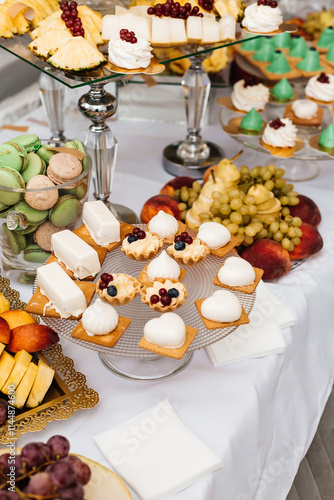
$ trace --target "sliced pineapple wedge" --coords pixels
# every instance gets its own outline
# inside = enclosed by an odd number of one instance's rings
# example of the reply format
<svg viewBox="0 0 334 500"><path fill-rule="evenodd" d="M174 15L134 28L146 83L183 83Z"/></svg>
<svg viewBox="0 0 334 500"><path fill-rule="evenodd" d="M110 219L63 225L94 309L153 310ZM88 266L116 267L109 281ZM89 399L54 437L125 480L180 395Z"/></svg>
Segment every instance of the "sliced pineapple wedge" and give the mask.
<svg viewBox="0 0 334 500"><path fill-rule="evenodd" d="M67 31L68 31L65 24L61 18L59 17L54 17L56 18L52 18L46 23L42 22L45 24L40 23L40 25L30 33L30 34L33 40L39 37L43 34L51 30L52 29L61 29Z"/></svg>
<svg viewBox="0 0 334 500"><path fill-rule="evenodd" d="M31 362L27 370L16 389L15 394L15 398L12 405L19 409L23 408L24 405L28 397L33 385L37 375L38 369L37 365L33 362Z"/></svg>
<svg viewBox="0 0 334 500"><path fill-rule="evenodd" d="M30 408L34 408L40 404L43 400L48 390L52 383L54 377L55 371L43 361L39 360L38 365L38 369L37 374L26 402L26 406Z"/></svg>
<svg viewBox="0 0 334 500"><path fill-rule="evenodd" d="M87 32L88 32L96 46L104 44L99 30L97 29L92 17L89 15L81 14L80 16L82 23L82 25L85 31L85 36Z"/></svg>
<svg viewBox="0 0 334 500"><path fill-rule="evenodd" d="M12 370L8 378L5 382L1 389L4 394L8 395L10 387L17 387L28 368L31 360L33 356L23 349L15 354L14 359L14 365Z"/></svg>
<svg viewBox="0 0 334 500"><path fill-rule="evenodd" d="M47 61L55 67L65 70L74 71L82 71L98 67L106 62L104 57L101 52L83 37L74 37L63 41L59 44L57 52L51 57Z"/></svg>
<svg viewBox="0 0 334 500"><path fill-rule="evenodd" d="M4 37L5 38L13 38L13 34L17 31L15 31L15 27L12 19L3 6L0 6L0 36Z"/></svg>
<svg viewBox="0 0 334 500"><path fill-rule="evenodd" d="M78 13L80 18L83 15L87 15L91 17L96 27L99 31L101 34L102 30L102 17L101 13L98 12L93 10L87 6L85 5L81 5L77 7Z"/></svg>
<svg viewBox="0 0 334 500"><path fill-rule="evenodd" d="M41 57L47 58L53 55L57 50L59 44L62 40L72 38L71 34L68 30L58 29L52 29L47 31L37 38L30 43L28 47L36 56Z"/></svg>
<svg viewBox="0 0 334 500"><path fill-rule="evenodd" d="M14 366L15 362L13 356L11 356L8 352L4 350L1 355L0 358L0 388L4 385L6 381L9 377Z"/></svg>

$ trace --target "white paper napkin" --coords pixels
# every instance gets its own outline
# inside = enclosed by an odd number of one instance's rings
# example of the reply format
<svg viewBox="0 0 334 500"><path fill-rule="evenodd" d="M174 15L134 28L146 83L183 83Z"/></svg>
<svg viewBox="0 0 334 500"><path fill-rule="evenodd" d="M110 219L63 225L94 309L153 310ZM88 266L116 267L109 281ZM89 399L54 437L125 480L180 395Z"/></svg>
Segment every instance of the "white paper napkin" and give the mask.
<svg viewBox="0 0 334 500"><path fill-rule="evenodd" d="M210 360L214 366L218 366L246 359L260 357L284 352L286 345L283 336L281 332L281 328L295 324L295 316L292 311L272 294L261 280L257 289L256 301L250 314L250 323L239 327L231 334L217 342L207 347L206 350Z"/></svg>
<svg viewBox="0 0 334 500"><path fill-rule="evenodd" d="M146 410L130 420L99 434L94 437L96 443L112 466L137 493L144 500L160 500L185 488L203 476L221 467L221 461L210 448L206 445L183 424L166 398L158 404Z"/></svg>

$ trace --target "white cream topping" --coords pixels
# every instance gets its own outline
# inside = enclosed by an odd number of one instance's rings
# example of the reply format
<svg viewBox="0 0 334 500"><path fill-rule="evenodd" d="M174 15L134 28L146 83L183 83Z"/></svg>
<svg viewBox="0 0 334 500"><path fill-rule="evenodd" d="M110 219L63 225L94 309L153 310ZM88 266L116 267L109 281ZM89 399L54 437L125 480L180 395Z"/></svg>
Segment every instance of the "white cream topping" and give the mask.
<svg viewBox="0 0 334 500"><path fill-rule="evenodd" d="M231 96L232 103L237 109L248 112L254 107L257 111L263 110L268 102L269 101L270 93L269 89L262 84L244 86L245 80L242 79L234 84L233 89Z"/></svg>
<svg viewBox="0 0 334 500"><path fill-rule="evenodd" d="M239 257L229 257L225 262L218 272L218 278L221 283L230 286L246 286L254 283L255 279L255 273L254 269L249 262Z"/></svg>
<svg viewBox="0 0 334 500"><path fill-rule="evenodd" d="M151 52L152 48L149 42L141 37L136 37L138 42L133 44L124 40L121 40L119 34L112 36L108 45L109 61L113 64L122 68L129 69L146 68L149 66L152 56Z"/></svg>
<svg viewBox="0 0 334 500"><path fill-rule="evenodd" d="M206 319L214 321L223 323L228 322L232 322L237 321L240 317L242 312L242 308L241 304L239 300L233 293L226 290L216 290L211 296L204 300L201 306L201 313Z"/></svg>
<svg viewBox="0 0 334 500"><path fill-rule="evenodd" d="M128 238L123 239L122 247L125 251L138 257L141 255L148 253L152 251L157 251L161 247L163 243L161 239L158 235L154 235L147 231L146 232L146 237L142 239L139 239L131 243L128 242Z"/></svg>
<svg viewBox="0 0 334 500"><path fill-rule="evenodd" d="M178 229L178 223L176 219L170 214L164 212L164 211L160 210L148 223L148 230L152 233L156 233L162 238L171 238L177 233Z"/></svg>
<svg viewBox="0 0 334 500"><path fill-rule="evenodd" d="M168 278L178 280L180 275L180 267L176 261L170 257L168 255L164 249L160 255L149 263L146 270L149 280L153 282L155 278L159 277L162 278Z"/></svg>
<svg viewBox="0 0 334 500"><path fill-rule="evenodd" d="M37 269L37 281L41 294L46 296L50 302L46 305L45 309L53 308L63 318L67 318L71 316L77 317L81 315L87 306L87 302L83 292L59 265L55 262L42 266Z"/></svg>
<svg viewBox="0 0 334 500"><path fill-rule="evenodd" d="M231 234L227 228L221 224L214 222L206 222L201 224L197 235L199 239L205 242L209 247L212 250L220 248L226 245L231 239Z"/></svg>
<svg viewBox="0 0 334 500"><path fill-rule="evenodd" d="M108 334L114 330L117 326L118 322L118 314L116 310L111 305L99 298L97 298L96 301L85 310L82 317L82 325L86 332L89 336L100 335L104 335Z"/></svg>
<svg viewBox="0 0 334 500"><path fill-rule="evenodd" d="M244 14L244 18L242 21L242 26L248 29L249 31L259 33L269 33L278 30L279 26L283 23L283 18L279 7L272 8L272 7L263 5L259 5L255 2L246 8Z"/></svg>
<svg viewBox="0 0 334 500"><path fill-rule="evenodd" d="M334 75L326 74L329 79L329 83L323 83L318 81L319 75L316 75L310 78L305 88L305 95L316 100L324 102L330 102L334 101Z"/></svg>
<svg viewBox="0 0 334 500"><path fill-rule="evenodd" d="M99 245L106 246L111 243L120 241L120 223L112 213L102 201L98 199L98 201L85 202L83 206L82 219L93 240Z"/></svg>
<svg viewBox="0 0 334 500"><path fill-rule="evenodd" d="M318 106L315 102L305 99L300 99L292 103L292 109L295 116L301 119L310 119L316 116L318 111Z"/></svg>
<svg viewBox="0 0 334 500"><path fill-rule="evenodd" d="M149 302L152 295L159 295L159 290L164 287L167 291L173 288L177 289L179 293L178 297L173 297L170 305L173 306L178 302L185 300L185 296L186 286L179 282L173 282L168 279L166 279L164 283L158 282L160 281L155 281L151 286L147 287L145 297L144 297L147 302Z"/></svg>
<svg viewBox="0 0 334 500"><path fill-rule="evenodd" d="M195 238L191 244L186 244L184 250L177 250L174 248L174 244L168 247L167 250L168 253L176 257L185 258L192 258L196 259L199 257L207 255L208 251L207 246L203 244L199 238Z"/></svg>
<svg viewBox="0 0 334 500"><path fill-rule="evenodd" d="M294 147L296 142L297 136L297 129L296 127L289 118L280 118L281 122L286 126L275 129L268 124L264 130L262 137L263 142L273 147L279 147L283 148L290 147Z"/></svg>
<svg viewBox="0 0 334 500"><path fill-rule="evenodd" d="M117 293L116 298L121 300L134 294L135 288L133 278L130 276L122 273L116 274L112 273L113 280L109 282L109 286L115 286L117 289ZM106 288L103 292L103 294L107 295Z"/></svg>
<svg viewBox="0 0 334 500"><path fill-rule="evenodd" d="M166 348L178 348L182 346L186 339L186 327L181 317L172 312L166 312L158 318L153 318L146 323L144 327L144 336L147 341L158 346Z"/></svg>

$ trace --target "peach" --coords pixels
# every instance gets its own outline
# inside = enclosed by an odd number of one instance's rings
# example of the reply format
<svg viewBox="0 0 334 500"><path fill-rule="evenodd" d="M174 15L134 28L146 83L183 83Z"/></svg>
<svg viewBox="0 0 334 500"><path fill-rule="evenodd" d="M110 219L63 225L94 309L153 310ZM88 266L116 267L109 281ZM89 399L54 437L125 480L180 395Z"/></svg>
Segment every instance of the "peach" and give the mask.
<svg viewBox="0 0 334 500"><path fill-rule="evenodd" d="M30 353L36 352L44 349L59 341L59 335L48 326L35 323L33 324L29 324L18 326L11 331L11 336L9 344L7 346L8 351L15 353L21 350L24 350Z"/></svg>
<svg viewBox="0 0 334 500"><path fill-rule="evenodd" d="M267 281L278 278L287 273L291 268L289 252L283 248L280 244L272 240L266 239L258 239L251 245L245 248L241 253L241 257L248 261L253 267L264 269L263 280Z"/></svg>
<svg viewBox="0 0 334 500"><path fill-rule="evenodd" d="M161 188L160 193L160 194L164 194L172 196L174 195L175 190L180 189L184 186L191 188L194 181L194 179L190 177L186 176L179 176L174 178L169 181Z"/></svg>
<svg viewBox="0 0 334 500"><path fill-rule="evenodd" d="M168 195L160 194L152 197L147 200L144 204L141 211L140 218L143 223L148 223L151 219L154 216L161 210L169 214L174 216L177 220L181 220L180 217L181 213L178 207L178 201L173 197Z"/></svg>
<svg viewBox="0 0 334 500"><path fill-rule="evenodd" d="M0 314L0 317L4 318L7 322L8 323L11 330L17 327L28 324L32 323L36 323L35 319L27 312L22 310L10 310Z"/></svg>
<svg viewBox="0 0 334 500"><path fill-rule="evenodd" d="M4 318L0 317L0 342L4 344L8 344L10 339L10 328L8 323Z"/></svg>
<svg viewBox="0 0 334 500"><path fill-rule="evenodd" d="M290 260L298 260L306 258L318 252L322 249L323 245L323 241L321 236L318 230L312 225L307 223L303 223L300 227L302 231L301 242L299 245L295 246L294 250L290 254Z"/></svg>
<svg viewBox="0 0 334 500"><path fill-rule="evenodd" d="M303 222L310 224L315 227L319 225L321 221L321 214L319 209L315 202L311 199L304 195L298 194L299 201L299 205L289 207L291 216L301 217Z"/></svg>

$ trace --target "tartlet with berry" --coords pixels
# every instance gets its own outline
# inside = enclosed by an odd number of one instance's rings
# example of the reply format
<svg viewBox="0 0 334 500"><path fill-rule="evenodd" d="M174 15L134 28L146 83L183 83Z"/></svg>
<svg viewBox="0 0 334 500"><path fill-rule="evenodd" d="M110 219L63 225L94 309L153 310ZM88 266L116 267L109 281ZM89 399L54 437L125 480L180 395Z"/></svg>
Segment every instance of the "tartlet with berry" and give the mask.
<svg viewBox="0 0 334 500"><path fill-rule="evenodd" d="M209 246L198 238L194 238L186 232L182 232L181 234L176 236L172 245L167 248L167 253L173 257L178 263L190 267L194 266L201 262L210 252Z"/></svg>
<svg viewBox="0 0 334 500"><path fill-rule="evenodd" d="M103 273L100 280L96 283L96 293L104 300L115 306L121 306L129 303L137 296L140 291L141 285L135 278L129 275L121 273Z"/></svg>
<svg viewBox="0 0 334 500"><path fill-rule="evenodd" d="M183 305L188 294L185 285L175 280L171 279L156 278L153 282L146 285L140 291L142 302L147 304L156 311L162 312L171 312Z"/></svg>
<svg viewBox="0 0 334 500"><path fill-rule="evenodd" d="M124 238L122 244L121 250L130 258L134 260L145 261L154 257L162 247L164 243L162 238L158 235L141 229L139 227L135 227L132 231L132 233L127 233Z"/></svg>

